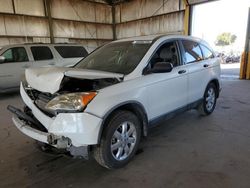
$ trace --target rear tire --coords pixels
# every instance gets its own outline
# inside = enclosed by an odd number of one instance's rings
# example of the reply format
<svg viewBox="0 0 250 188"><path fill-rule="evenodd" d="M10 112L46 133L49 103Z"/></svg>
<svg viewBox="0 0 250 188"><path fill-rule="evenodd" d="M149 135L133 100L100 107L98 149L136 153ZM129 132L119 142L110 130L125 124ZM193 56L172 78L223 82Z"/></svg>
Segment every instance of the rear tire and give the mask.
<svg viewBox="0 0 250 188"><path fill-rule="evenodd" d="M218 92L214 84L213 83L209 83L205 91L204 95L203 100L199 106L198 105L198 110L201 115L206 116L211 114L214 110L216 105L217 97L217 92Z"/></svg>
<svg viewBox="0 0 250 188"><path fill-rule="evenodd" d="M141 135L141 125L136 115L131 112L127 111L117 111L106 124L101 138L100 144L94 148L93 153L94 158L98 163L104 167L111 169L121 168L127 164L134 156L139 144Z"/></svg>

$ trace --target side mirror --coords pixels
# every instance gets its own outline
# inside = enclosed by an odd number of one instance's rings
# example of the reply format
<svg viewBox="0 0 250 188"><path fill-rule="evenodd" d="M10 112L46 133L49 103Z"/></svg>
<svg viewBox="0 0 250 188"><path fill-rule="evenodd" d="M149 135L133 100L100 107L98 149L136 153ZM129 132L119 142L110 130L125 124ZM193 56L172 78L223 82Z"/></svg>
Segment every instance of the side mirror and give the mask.
<svg viewBox="0 0 250 188"><path fill-rule="evenodd" d="M150 71L152 73L164 73L171 72L173 68L173 64L168 62L156 62L153 67Z"/></svg>
<svg viewBox="0 0 250 188"><path fill-rule="evenodd" d="M0 56L0 63L6 62L5 61L5 57L4 56Z"/></svg>

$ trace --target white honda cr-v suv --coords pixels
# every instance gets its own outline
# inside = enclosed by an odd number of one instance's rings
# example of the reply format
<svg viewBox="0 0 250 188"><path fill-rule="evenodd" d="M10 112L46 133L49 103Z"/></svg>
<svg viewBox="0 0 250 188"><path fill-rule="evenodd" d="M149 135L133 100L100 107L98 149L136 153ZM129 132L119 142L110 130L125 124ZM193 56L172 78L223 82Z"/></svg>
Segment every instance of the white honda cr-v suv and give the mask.
<svg viewBox="0 0 250 188"><path fill-rule="evenodd" d="M71 155L86 157L90 154L103 166L110 168L118 168L127 164L134 155L138 147L141 137L147 135L148 128L162 120L166 120L176 114L191 109L196 109L203 115L210 115L214 110L220 89L220 59L216 58L208 44L202 40L190 37L169 35L170 36L143 37L114 41L99 48L86 57L73 68L32 68L25 71L25 79L21 84L20 90L23 101L26 105L22 111L12 106L7 108L14 113L13 122L20 131L32 138L57 148L66 149Z"/></svg>

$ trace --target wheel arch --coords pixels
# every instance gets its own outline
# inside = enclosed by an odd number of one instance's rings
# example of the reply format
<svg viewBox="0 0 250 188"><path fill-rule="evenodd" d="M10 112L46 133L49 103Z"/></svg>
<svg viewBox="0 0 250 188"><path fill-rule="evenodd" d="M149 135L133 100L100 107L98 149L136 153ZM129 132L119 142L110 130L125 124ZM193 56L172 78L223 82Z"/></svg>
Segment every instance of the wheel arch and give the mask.
<svg viewBox="0 0 250 188"><path fill-rule="evenodd" d="M147 114L145 109L143 105L140 102L136 101L126 101L128 102L121 103L117 105L112 108L105 114L98 137L98 143L100 143L100 140L102 136L104 128L106 127L108 121L110 120L114 113L120 110L126 110L131 112L135 114L138 118L141 123L142 129L142 135L146 137L147 136L148 120Z"/></svg>
<svg viewBox="0 0 250 188"><path fill-rule="evenodd" d="M210 81L208 84L213 83L215 86L217 91L216 94L217 99L219 97L220 89L220 84L218 79L216 78L211 80Z"/></svg>

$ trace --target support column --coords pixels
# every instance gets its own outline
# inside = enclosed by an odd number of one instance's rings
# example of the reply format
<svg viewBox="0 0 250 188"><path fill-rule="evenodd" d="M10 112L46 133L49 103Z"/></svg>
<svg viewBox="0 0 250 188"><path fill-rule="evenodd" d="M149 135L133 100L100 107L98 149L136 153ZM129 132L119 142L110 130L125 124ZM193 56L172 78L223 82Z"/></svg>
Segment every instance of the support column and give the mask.
<svg viewBox="0 0 250 188"><path fill-rule="evenodd" d="M115 6L116 5L112 4L112 26L113 36L113 40L116 40L117 39L116 32L116 27L115 12Z"/></svg>
<svg viewBox="0 0 250 188"><path fill-rule="evenodd" d="M16 14L15 5L14 0L12 0L12 3L13 13Z"/></svg>
<svg viewBox="0 0 250 188"><path fill-rule="evenodd" d="M190 33L190 5L188 1L189 0L183 0L185 4L185 8L184 21L184 33L185 35L189 35Z"/></svg>
<svg viewBox="0 0 250 188"><path fill-rule="evenodd" d="M247 25L246 38L244 52L242 54L241 58L240 75L240 79L250 79L250 9L249 7L248 16L248 21Z"/></svg>
<svg viewBox="0 0 250 188"><path fill-rule="evenodd" d="M45 10L45 14L48 19L49 26L50 38L50 42L52 43L56 42L54 40L53 25L53 20L51 16L51 0L44 0Z"/></svg>

